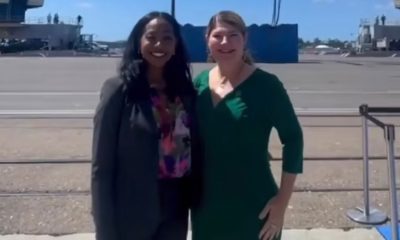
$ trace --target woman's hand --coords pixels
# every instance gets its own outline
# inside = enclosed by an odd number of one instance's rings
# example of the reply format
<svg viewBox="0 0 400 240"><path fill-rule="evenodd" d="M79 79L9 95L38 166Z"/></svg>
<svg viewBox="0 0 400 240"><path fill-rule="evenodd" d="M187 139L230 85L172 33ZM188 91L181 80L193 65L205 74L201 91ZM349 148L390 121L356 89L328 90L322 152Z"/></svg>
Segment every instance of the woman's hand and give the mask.
<svg viewBox="0 0 400 240"><path fill-rule="evenodd" d="M284 217L287 206L287 204L277 195L269 201L261 212L259 216L260 220L266 220L264 225L259 234L259 239L266 240L272 240L279 236L283 227Z"/></svg>

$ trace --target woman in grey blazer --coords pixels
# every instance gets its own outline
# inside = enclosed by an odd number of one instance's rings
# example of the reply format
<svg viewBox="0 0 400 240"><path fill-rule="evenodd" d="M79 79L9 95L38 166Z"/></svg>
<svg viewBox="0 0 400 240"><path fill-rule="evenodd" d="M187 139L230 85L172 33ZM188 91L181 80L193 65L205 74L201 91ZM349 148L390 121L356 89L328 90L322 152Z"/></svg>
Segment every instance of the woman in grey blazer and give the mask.
<svg viewBox="0 0 400 240"><path fill-rule="evenodd" d="M174 18L167 13L151 12L138 21L128 39L118 76L107 80L102 86L100 100L95 113L92 154L92 175L91 180L92 208L97 240L186 240L188 225L188 210L199 194L199 174L197 170L202 158L200 142L198 138L195 110L195 92L192 82L189 64L180 31L180 26Z"/></svg>

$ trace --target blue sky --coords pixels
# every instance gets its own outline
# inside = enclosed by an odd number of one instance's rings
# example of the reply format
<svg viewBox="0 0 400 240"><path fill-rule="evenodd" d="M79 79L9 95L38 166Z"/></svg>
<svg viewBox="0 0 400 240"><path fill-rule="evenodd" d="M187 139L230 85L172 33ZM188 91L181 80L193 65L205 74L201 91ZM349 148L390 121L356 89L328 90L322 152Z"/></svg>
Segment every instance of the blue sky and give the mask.
<svg viewBox="0 0 400 240"><path fill-rule="evenodd" d="M386 14L388 21L400 21L400 10L393 8L393 0L282 0L280 23L299 23L299 36L310 41L316 37L321 39L336 38L344 40L352 40L357 36L359 20L364 18L373 20L378 15ZM152 10L170 11L170 0L117 0L113 1L107 0L45 0L42 8L28 10L27 15L28 19L45 18L50 13L58 13L62 19L75 19L78 14L82 15L84 20L84 27L82 33L94 33L96 40L125 40L136 21L143 15ZM270 23L272 16L273 0L203 0L199 1L187 0L176 0L176 17L181 24L190 23L194 25L206 25L210 17L215 13L221 10L232 10L238 12L245 20L248 25Z"/></svg>

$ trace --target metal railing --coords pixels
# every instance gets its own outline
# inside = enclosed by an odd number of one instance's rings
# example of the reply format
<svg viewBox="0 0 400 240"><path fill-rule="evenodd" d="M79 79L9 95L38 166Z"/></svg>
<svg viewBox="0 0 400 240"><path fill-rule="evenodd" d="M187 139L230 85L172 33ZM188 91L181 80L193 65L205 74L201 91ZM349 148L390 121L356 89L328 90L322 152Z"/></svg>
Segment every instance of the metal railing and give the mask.
<svg viewBox="0 0 400 240"><path fill-rule="evenodd" d="M376 20L374 19L361 19L360 21L360 25L369 25L371 26L375 24ZM386 20L385 22L385 26L396 26L400 24L400 21L398 20ZM379 17L379 24L381 24L380 20L381 20Z"/></svg>
<svg viewBox="0 0 400 240"><path fill-rule="evenodd" d="M349 218L355 222L363 224L375 225L382 224L388 221L388 216L380 210L370 207L369 188L369 164L368 141L368 120L384 130L384 135L386 143L387 153L388 177L390 197L391 214L390 214L392 238L393 239L399 240L398 221L398 213L396 189L396 179L395 156L394 150L395 132L395 126L392 124L386 124L369 114L385 114L389 113L391 114L400 113L400 107L370 107L367 105L361 105L359 108L359 113L362 118L362 137L363 159L363 181L364 203L364 207L358 207L348 210L347 215Z"/></svg>
<svg viewBox="0 0 400 240"><path fill-rule="evenodd" d="M54 19L52 16L49 20L48 17L41 17L31 16L27 17L23 15L15 15L13 16L0 16L0 23L8 23L29 24L60 24L79 25L83 26L83 19L78 22L78 20L76 17L64 16L59 16L58 21L58 23L54 23Z"/></svg>
<svg viewBox="0 0 400 240"><path fill-rule="evenodd" d="M60 16L58 20L58 23L54 23L54 19L53 18L47 19L47 17L26 17L24 23L27 24L66 24L77 25L78 23L77 19L72 17L62 16ZM83 24L83 20L80 20L82 21L78 24L82 25Z"/></svg>

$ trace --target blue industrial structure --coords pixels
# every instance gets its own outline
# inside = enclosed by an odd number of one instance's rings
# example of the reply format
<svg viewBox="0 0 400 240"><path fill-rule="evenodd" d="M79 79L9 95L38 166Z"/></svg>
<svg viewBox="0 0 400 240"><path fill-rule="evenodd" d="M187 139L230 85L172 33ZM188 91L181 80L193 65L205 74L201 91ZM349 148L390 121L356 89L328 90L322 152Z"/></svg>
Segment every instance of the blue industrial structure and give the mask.
<svg viewBox="0 0 400 240"><path fill-rule="evenodd" d="M44 0L0 0L0 38L34 39L44 39L54 48L65 49L77 44L80 33L81 25L75 23L53 24L25 24L25 13L27 9L35 7L42 7ZM294 63L298 62L298 26L295 24L278 24L279 14L276 14L272 25L252 25L248 27L248 50L256 62L269 63ZM182 27L182 34L188 48L189 55L192 62L207 62L207 50L205 38L205 27L187 24ZM172 10L174 14L175 0L172 3ZM274 4L279 7L281 4Z"/></svg>
<svg viewBox="0 0 400 240"><path fill-rule="evenodd" d="M283 24L274 26L268 25L252 25L248 27L248 50L255 61L263 63L298 63L298 24ZM206 31L205 27L192 26L192 25L187 24L182 27L182 34L187 46L190 57L192 62L203 62L207 61L207 50L205 38Z"/></svg>

